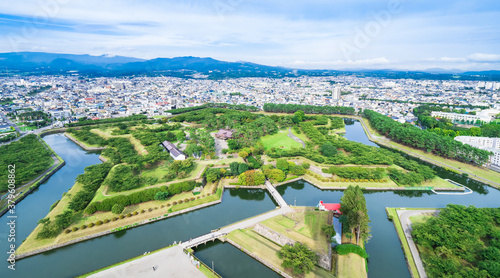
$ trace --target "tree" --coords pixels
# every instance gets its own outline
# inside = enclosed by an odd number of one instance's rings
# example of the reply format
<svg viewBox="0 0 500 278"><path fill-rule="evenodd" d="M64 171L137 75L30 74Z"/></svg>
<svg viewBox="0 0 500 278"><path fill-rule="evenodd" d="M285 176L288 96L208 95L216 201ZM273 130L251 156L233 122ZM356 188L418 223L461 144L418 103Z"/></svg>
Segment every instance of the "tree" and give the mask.
<svg viewBox="0 0 500 278"><path fill-rule="evenodd" d="M238 172L238 168L239 164L238 162L234 162L230 163L230 170L232 175L237 175L241 173Z"/></svg>
<svg viewBox="0 0 500 278"><path fill-rule="evenodd" d="M321 153L326 156L328 157L332 157L338 154L337 149L333 146L331 142L326 142L326 143L322 145L321 149Z"/></svg>
<svg viewBox="0 0 500 278"><path fill-rule="evenodd" d="M245 151L241 151L237 154L244 159L246 159L246 156L247 158L249 154L247 154L249 153Z"/></svg>
<svg viewBox="0 0 500 278"><path fill-rule="evenodd" d="M115 214L119 214L122 213L125 207L121 204L116 204L112 206L111 212Z"/></svg>
<svg viewBox="0 0 500 278"><path fill-rule="evenodd" d="M326 235L330 237L330 238L335 236L336 234L336 232L333 225L324 225L322 228L322 230Z"/></svg>
<svg viewBox="0 0 500 278"><path fill-rule="evenodd" d="M181 131L176 134L176 138L179 142L183 142L184 141L186 137L184 131Z"/></svg>
<svg viewBox="0 0 500 278"><path fill-rule="evenodd" d="M282 266L285 268L291 268L294 274L302 275L310 272L314 267L317 262L318 258L314 251L310 250L307 246L297 242L292 246L287 244L283 246L281 250L277 252L278 257L283 260Z"/></svg>
<svg viewBox="0 0 500 278"><path fill-rule="evenodd" d="M154 197L155 200L166 200L169 194L168 191L159 191L161 192L157 192Z"/></svg>
<svg viewBox="0 0 500 278"><path fill-rule="evenodd" d="M238 173L241 174L245 172L249 169L249 166L245 163L239 163L238 168Z"/></svg>
<svg viewBox="0 0 500 278"><path fill-rule="evenodd" d="M354 187L350 185L344 192L344 194L341 198L341 210L342 214L346 217L348 228L355 231L356 237L356 242L359 246L359 241L361 237L366 238L368 237L369 229L368 223L370 222L368 215L368 211L366 207L366 201L361 190L359 186Z"/></svg>
<svg viewBox="0 0 500 278"><path fill-rule="evenodd" d="M278 158L276 164L276 168L281 170L283 171L287 171L289 167L289 165L286 159L280 158Z"/></svg>
<svg viewBox="0 0 500 278"><path fill-rule="evenodd" d="M305 115L304 111L300 110L299 110L295 112L293 117L292 119L293 123L297 124L298 123L302 122L305 116Z"/></svg>

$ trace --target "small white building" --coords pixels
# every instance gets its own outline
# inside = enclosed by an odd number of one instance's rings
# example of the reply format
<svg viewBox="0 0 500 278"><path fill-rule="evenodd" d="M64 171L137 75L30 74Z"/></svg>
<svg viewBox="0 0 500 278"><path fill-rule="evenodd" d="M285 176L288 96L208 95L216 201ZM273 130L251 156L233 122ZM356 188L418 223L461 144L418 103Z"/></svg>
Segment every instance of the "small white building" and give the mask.
<svg viewBox="0 0 500 278"><path fill-rule="evenodd" d="M500 172L500 138L479 137L469 136L458 136L454 138L454 139L470 146L489 151L493 152L493 155L490 156L489 163L492 169Z"/></svg>
<svg viewBox="0 0 500 278"><path fill-rule="evenodd" d="M164 142L160 144L169 152L172 158L174 158L174 160L184 160L186 159L186 155L181 151L172 143L168 141L164 141Z"/></svg>

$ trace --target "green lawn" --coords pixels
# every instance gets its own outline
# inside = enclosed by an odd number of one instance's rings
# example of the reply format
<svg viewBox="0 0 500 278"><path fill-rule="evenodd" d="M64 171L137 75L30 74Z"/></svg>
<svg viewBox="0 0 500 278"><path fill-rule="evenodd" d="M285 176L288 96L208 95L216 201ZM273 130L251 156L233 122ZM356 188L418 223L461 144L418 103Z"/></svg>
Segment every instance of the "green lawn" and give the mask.
<svg viewBox="0 0 500 278"><path fill-rule="evenodd" d="M261 138L260 140L266 149L269 149L274 147L277 148L282 148L289 149L292 147L296 147L298 148L303 146L299 143L288 137L288 130L280 130L277 134L271 135L267 135Z"/></svg>
<svg viewBox="0 0 500 278"><path fill-rule="evenodd" d="M305 244L310 248L316 251L316 252L326 254L330 245L326 235L321 229L322 226L327 224L328 218L328 212L320 211L315 211L311 208L300 207L295 209L296 212L285 215L280 215L264 221L260 223L294 240Z"/></svg>
<svg viewBox="0 0 500 278"><path fill-rule="evenodd" d="M281 248L279 245L258 234L250 229L245 229L243 230L236 230L227 235L227 237L236 243L249 252L257 256L273 266L273 267L289 274L290 274L290 271L287 271L281 266L282 260L278 258L277 253ZM316 277L334 277L333 274L317 266L310 272L306 275L301 277L311 278Z"/></svg>
<svg viewBox="0 0 500 278"><path fill-rule="evenodd" d="M338 255L338 268L337 266L338 272L338 278L359 278L363 277L363 278L367 277L365 265L365 259L356 254L351 254L344 255Z"/></svg>

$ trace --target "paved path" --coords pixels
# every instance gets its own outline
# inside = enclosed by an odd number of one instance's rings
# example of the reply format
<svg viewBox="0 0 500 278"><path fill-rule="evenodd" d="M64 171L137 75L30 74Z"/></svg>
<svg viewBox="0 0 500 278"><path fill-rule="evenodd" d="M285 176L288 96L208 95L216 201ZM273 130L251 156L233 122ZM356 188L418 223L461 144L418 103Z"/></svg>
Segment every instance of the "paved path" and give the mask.
<svg viewBox="0 0 500 278"><path fill-rule="evenodd" d="M403 152L435 165L442 167L449 168L457 171L461 173L467 173L469 178L488 184L494 187L499 188L500 186L500 182L493 181L485 178L476 176L474 172L470 171L465 171L467 170L457 168L448 164L441 162L435 160L426 156L421 155L406 149L392 145L387 143L392 141L386 137L380 136L376 136L372 134L361 117L357 118L362 125L370 141L384 145L390 148L396 149Z"/></svg>
<svg viewBox="0 0 500 278"><path fill-rule="evenodd" d="M269 192L279 205L282 208L288 207L288 205L276 189L269 181L270 180L266 180L265 185Z"/></svg>
<svg viewBox="0 0 500 278"><path fill-rule="evenodd" d="M288 136L297 142L302 144L305 149L306 145L305 142L296 136L291 132L291 128L289 128L289 132Z"/></svg>
<svg viewBox="0 0 500 278"><path fill-rule="evenodd" d="M419 276L422 278L427 278L424 267L417 248L412 238L411 233L411 222L409 218L412 216L426 214L430 215L431 214L435 214L439 213L439 210L397 210L398 216L400 220L404 233L417 268Z"/></svg>
<svg viewBox="0 0 500 278"><path fill-rule="evenodd" d="M139 277L168 277L191 278L204 278L206 277L197 267L192 264L188 255L183 252L183 248L178 245L140 258L89 276L89 278L119 278L128 277L132 278Z"/></svg>

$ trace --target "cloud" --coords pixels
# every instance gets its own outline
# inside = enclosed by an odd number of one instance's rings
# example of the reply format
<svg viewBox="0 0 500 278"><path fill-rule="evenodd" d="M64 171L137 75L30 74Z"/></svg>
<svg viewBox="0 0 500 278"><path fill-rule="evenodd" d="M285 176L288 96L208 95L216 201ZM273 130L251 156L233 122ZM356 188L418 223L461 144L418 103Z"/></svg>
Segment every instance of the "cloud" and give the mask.
<svg viewBox="0 0 500 278"><path fill-rule="evenodd" d="M470 61L477 62L487 62L487 63L491 62L495 63L500 62L500 55L498 54L490 54L480 53L477 53L473 54L468 56L468 57Z"/></svg>

